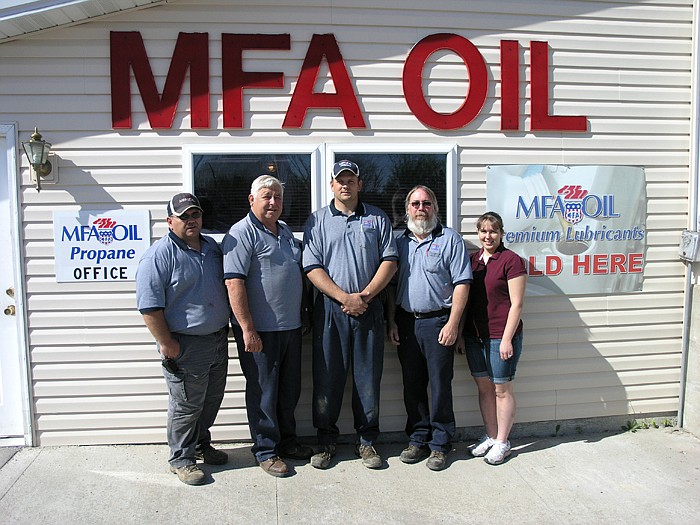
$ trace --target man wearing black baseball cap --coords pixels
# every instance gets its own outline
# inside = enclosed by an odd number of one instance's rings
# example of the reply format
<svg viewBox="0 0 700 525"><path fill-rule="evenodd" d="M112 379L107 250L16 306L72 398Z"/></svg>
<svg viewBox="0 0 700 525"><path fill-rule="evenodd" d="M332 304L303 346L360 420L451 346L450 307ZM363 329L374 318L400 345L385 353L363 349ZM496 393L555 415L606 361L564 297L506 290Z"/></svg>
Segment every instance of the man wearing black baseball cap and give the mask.
<svg viewBox="0 0 700 525"><path fill-rule="evenodd" d="M379 395L383 363L384 321L382 302L377 297L396 271L398 256L390 220L380 208L361 202L359 195L362 188L358 165L348 160L341 160L333 165L331 183L334 199L329 205L313 213L307 221L304 232L303 268L309 279L319 291L313 310L313 420L322 449L311 460L312 466L323 469L328 468L335 453L339 432L337 421L341 410L345 383L350 367L354 384L352 406L358 441L357 452L366 468L380 468L383 462L373 445L379 434Z"/></svg>
<svg viewBox="0 0 700 525"><path fill-rule="evenodd" d="M203 211L199 202L198 198L190 193L179 193L171 198L167 205L168 216L174 216L179 217L188 210L192 208L196 208L201 212Z"/></svg>
<svg viewBox="0 0 700 525"><path fill-rule="evenodd" d="M343 173L348 173L353 175L359 179L360 176L359 169L356 163L348 160L342 160L335 163L333 167L332 178L334 179Z"/></svg>
<svg viewBox="0 0 700 525"><path fill-rule="evenodd" d="M189 193L179 193L167 203L169 234L156 241L140 260L136 277L137 306L147 327L155 339L162 359L163 372L169 391L167 438L170 449L169 468L184 484L197 485L205 482L205 474L196 464L196 459L202 459L204 463L219 465L228 462L227 453L212 448L210 429L213 424L223 399L227 373L229 304L223 277L223 256L218 244L213 238L201 235L202 211L198 198Z"/></svg>

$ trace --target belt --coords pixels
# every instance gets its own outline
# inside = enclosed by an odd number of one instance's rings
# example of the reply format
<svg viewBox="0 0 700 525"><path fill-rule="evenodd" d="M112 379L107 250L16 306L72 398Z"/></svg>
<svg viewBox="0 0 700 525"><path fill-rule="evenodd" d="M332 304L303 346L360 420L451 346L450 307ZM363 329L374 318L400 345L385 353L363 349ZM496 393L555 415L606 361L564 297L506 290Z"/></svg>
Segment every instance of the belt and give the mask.
<svg viewBox="0 0 700 525"><path fill-rule="evenodd" d="M428 319L450 314L451 309L447 308L444 308L439 310L428 312L410 312L403 310L408 314L413 316L417 319Z"/></svg>

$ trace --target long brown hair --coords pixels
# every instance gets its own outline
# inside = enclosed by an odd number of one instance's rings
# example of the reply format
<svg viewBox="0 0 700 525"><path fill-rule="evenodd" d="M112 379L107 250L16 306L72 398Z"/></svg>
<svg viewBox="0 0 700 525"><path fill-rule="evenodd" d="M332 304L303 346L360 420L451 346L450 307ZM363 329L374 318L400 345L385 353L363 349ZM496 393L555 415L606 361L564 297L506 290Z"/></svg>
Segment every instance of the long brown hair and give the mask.
<svg viewBox="0 0 700 525"><path fill-rule="evenodd" d="M492 211L490 211L483 214L477 219L476 224L476 228L478 232L480 230L484 222L488 222L492 225L496 226L502 235L504 232L504 227L503 220L499 214Z"/></svg>

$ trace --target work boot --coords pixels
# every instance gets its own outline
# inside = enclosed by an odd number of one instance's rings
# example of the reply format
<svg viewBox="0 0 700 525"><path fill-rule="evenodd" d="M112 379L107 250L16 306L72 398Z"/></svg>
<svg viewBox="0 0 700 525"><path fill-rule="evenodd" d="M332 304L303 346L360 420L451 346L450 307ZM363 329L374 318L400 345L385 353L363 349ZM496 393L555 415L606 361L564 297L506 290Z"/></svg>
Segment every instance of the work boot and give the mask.
<svg viewBox="0 0 700 525"><path fill-rule="evenodd" d="M357 449L356 454L362 458L362 464L366 467L372 469L379 469L382 465L382 460L381 458L372 445L366 445L360 444Z"/></svg>
<svg viewBox="0 0 700 525"><path fill-rule="evenodd" d="M443 470L446 466L446 454L440 451L432 451L428 460L426 464L429 469L434 471L438 471Z"/></svg>
<svg viewBox="0 0 700 525"><path fill-rule="evenodd" d="M289 473L288 467L286 464L281 458L275 456L259 463L260 467L267 473L275 477L286 477Z"/></svg>
<svg viewBox="0 0 700 525"><path fill-rule="evenodd" d="M329 467L331 459L336 453L336 445L326 445L321 452L316 454L311 457L311 465L316 468L321 469L325 469Z"/></svg>
<svg viewBox="0 0 700 525"><path fill-rule="evenodd" d="M207 464L212 465L225 465L228 461L228 457L225 452L214 449L211 445L207 445L195 454L195 459L202 461Z"/></svg>
<svg viewBox="0 0 700 525"><path fill-rule="evenodd" d="M410 464L418 463L429 456L429 449L425 446L418 446L409 444L409 446L402 451L400 455L400 460L405 463Z"/></svg>
<svg viewBox="0 0 700 525"><path fill-rule="evenodd" d="M178 467L170 466L170 471L178 476L179 480L188 485L202 485L205 481L205 473L195 464L191 464L186 466Z"/></svg>

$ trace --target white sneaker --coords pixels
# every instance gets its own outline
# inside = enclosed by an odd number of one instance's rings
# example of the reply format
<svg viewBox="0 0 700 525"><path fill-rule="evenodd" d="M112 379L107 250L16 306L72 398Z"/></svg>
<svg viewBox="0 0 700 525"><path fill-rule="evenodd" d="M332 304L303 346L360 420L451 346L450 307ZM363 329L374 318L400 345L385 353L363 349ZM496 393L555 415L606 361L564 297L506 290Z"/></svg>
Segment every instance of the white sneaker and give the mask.
<svg viewBox="0 0 700 525"><path fill-rule="evenodd" d="M497 465L503 463L506 458L511 454L511 446L509 441L504 442L496 440L495 439L493 445L488 453L484 458L486 462L492 465Z"/></svg>
<svg viewBox="0 0 700 525"><path fill-rule="evenodd" d="M484 434L477 443L473 444L470 449L472 456L479 457L485 456L486 454L491 448L495 442L495 440L486 434Z"/></svg>

